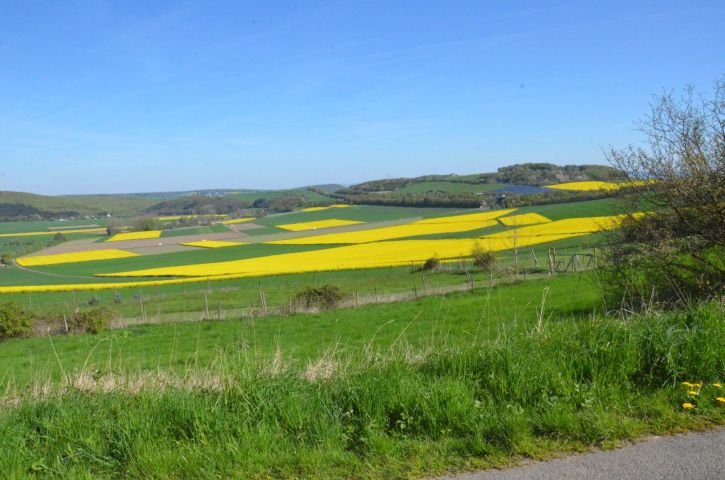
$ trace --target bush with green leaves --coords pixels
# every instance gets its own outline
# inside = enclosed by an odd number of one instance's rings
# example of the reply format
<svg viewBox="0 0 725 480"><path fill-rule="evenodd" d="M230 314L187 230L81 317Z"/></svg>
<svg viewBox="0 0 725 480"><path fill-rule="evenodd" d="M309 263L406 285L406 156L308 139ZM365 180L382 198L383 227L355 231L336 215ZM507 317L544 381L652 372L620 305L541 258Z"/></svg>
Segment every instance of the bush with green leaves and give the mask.
<svg viewBox="0 0 725 480"><path fill-rule="evenodd" d="M13 258L12 254L8 253L3 253L0 258L0 263L3 265L8 265L6 266L12 265L12 258Z"/></svg>
<svg viewBox="0 0 725 480"><path fill-rule="evenodd" d="M722 296L725 284L725 142L725 77L716 81L713 97L707 98L688 87L680 98L668 93L656 99L640 127L645 137L644 147L631 146L609 152L609 161L622 172L622 178L636 187L617 190L619 205L626 217L621 228L610 232L608 261L603 263L603 287L613 307L623 302L631 309L655 302L671 306L686 304L698 299L716 298ZM648 212L643 219L640 212Z"/></svg>
<svg viewBox="0 0 725 480"><path fill-rule="evenodd" d="M474 267L478 268L482 271L488 271L495 266L496 258L493 252L489 250L485 250L480 244L481 243L476 242L472 248L471 253L472 258Z"/></svg>
<svg viewBox="0 0 725 480"><path fill-rule="evenodd" d="M440 263L440 261L438 257L434 255L426 260L420 268L420 271L431 271L435 270L439 267Z"/></svg>
<svg viewBox="0 0 725 480"><path fill-rule="evenodd" d="M339 287L329 284L316 287L308 287L295 295L294 300L295 304L300 305L308 309L312 308L327 309L335 308L345 298L345 294Z"/></svg>
<svg viewBox="0 0 725 480"><path fill-rule="evenodd" d="M31 333L33 318L31 314L20 306L17 302L10 302L0 305L0 339L26 336Z"/></svg>
<svg viewBox="0 0 725 480"><path fill-rule="evenodd" d="M98 334L105 330L109 327L113 312L107 305L94 309L75 313L69 324L69 330L78 333L85 333Z"/></svg>

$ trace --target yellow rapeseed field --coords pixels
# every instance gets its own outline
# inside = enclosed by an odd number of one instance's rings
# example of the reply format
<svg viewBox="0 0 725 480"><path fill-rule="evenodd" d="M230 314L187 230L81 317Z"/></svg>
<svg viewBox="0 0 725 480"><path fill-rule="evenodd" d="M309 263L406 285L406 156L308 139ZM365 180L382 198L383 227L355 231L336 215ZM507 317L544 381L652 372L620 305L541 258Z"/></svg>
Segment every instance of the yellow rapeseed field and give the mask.
<svg viewBox="0 0 725 480"><path fill-rule="evenodd" d="M481 237L481 245L493 251L498 251L525 247L553 241L585 235L618 227L625 216L601 216L599 217L591 217L566 219L499 232Z"/></svg>
<svg viewBox="0 0 725 480"><path fill-rule="evenodd" d="M93 291L111 289L157 286L191 283L207 280L221 280L226 278L220 277L214 277L202 278L195 277L188 278L157 280L134 281L128 282L87 283L69 284L39 285L9 286L0 287L0 294L7 293L24 293L47 292L86 291Z"/></svg>
<svg viewBox="0 0 725 480"><path fill-rule="evenodd" d="M87 233L99 234L108 232L106 228L92 228L88 229L74 229L64 230L48 231L32 232L14 233L10 233L0 234L0 237L11 237L32 236L55 235L58 233L64 234Z"/></svg>
<svg viewBox="0 0 725 480"><path fill-rule="evenodd" d="M157 276L176 277L219 276L255 276L317 271L377 267L408 264L412 261L424 260L436 254L441 258L456 257L470 255L470 250L475 240L471 239L455 240L404 240L351 245L320 250L276 255L239 260L184 266L156 268L99 275L106 277L153 277Z"/></svg>
<svg viewBox="0 0 725 480"><path fill-rule="evenodd" d="M600 181L591 181L571 182L547 186L544 188L582 191L599 190L616 190L627 187L639 187L653 183L653 181L647 180L639 180L635 181L632 181L616 183Z"/></svg>
<svg viewBox="0 0 725 480"><path fill-rule="evenodd" d="M615 190L621 188L615 183L600 181L581 181L579 182L570 182L547 186L544 188L570 190L583 191L600 190Z"/></svg>
<svg viewBox="0 0 725 480"><path fill-rule="evenodd" d="M135 253L116 249L107 249L105 250L98 250L75 252L70 253L36 256L31 256L21 257L16 260L19 265L28 267L46 265L81 262L99 260L104 260L139 256Z"/></svg>
<svg viewBox="0 0 725 480"><path fill-rule="evenodd" d="M233 246L246 245L247 243L228 241L204 240L196 241L181 243L181 245L187 246L209 248L219 248Z"/></svg>
<svg viewBox="0 0 725 480"><path fill-rule="evenodd" d="M148 239L159 238L161 234L161 230L154 230L150 231L143 231L137 232L119 233L105 241L112 242L118 241L129 240Z"/></svg>
<svg viewBox="0 0 725 480"><path fill-rule="evenodd" d="M335 204L331 205L322 207L310 207L302 209L301 208L301 212L311 212L322 211L327 210L333 208L346 208L350 207L350 205L344 204Z"/></svg>
<svg viewBox="0 0 725 480"><path fill-rule="evenodd" d="M411 222L411 224L418 225L433 225L456 224L465 224L469 223L473 224L484 221L492 220L516 211L516 209L506 209L465 214L426 218L418 221Z"/></svg>
<svg viewBox="0 0 725 480"><path fill-rule="evenodd" d="M401 240L350 245L313 251L293 253L222 262L171 267L156 268L100 275L112 277L150 277L159 276L180 277L230 275L246 277L292 273L405 265L415 262L421 262L435 255L442 260L469 256L473 245L478 242L482 247L495 251L531 246L556 240L584 235L617 226L622 219L617 216L562 220L489 235L479 239Z"/></svg>
<svg viewBox="0 0 725 480"><path fill-rule="evenodd" d="M360 224L365 222L351 220L331 219L327 220L322 220L306 222L278 225L276 226L279 228L292 231L300 231L313 230L321 228L328 228L340 226Z"/></svg>
<svg viewBox="0 0 725 480"><path fill-rule="evenodd" d="M603 230L617 227L623 216L599 217L567 219L500 232L475 239L412 240L387 241L341 246L320 250L285 254L222 262L171 267L156 268L100 275L106 277L187 277L160 280L83 284L41 285L0 287L0 293L83 290L92 290L173 284L209 280L217 280L292 273L405 265L422 262L434 255L443 260L468 256L476 243L493 251L507 250L515 246L521 248L562 239L584 235Z"/></svg>
<svg viewBox="0 0 725 480"><path fill-rule="evenodd" d="M496 225L498 223L493 219L515 211L510 209L462 215L430 218L395 226L376 228L351 232L335 233L269 242L273 244L351 244L366 243L424 235L469 231Z"/></svg>
<svg viewBox="0 0 725 480"><path fill-rule="evenodd" d="M503 225L510 226L520 226L545 223L551 222L551 220L537 213L524 213L526 214L521 214L497 218Z"/></svg>
<svg viewBox="0 0 725 480"><path fill-rule="evenodd" d="M222 221L221 223L227 225L243 223L248 222L255 220L255 218L253 217L246 217L242 218L239 218Z"/></svg>

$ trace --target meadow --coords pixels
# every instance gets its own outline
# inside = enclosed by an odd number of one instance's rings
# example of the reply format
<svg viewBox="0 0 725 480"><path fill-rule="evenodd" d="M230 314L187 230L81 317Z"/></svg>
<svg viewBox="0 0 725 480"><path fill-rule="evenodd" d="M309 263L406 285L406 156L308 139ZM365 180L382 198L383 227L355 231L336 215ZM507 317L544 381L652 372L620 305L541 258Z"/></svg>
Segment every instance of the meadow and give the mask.
<svg viewBox="0 0 725 480"><path fill-rule="evenodd" d="M432 272L417 272L418 264L414 266L328 271L211 281L200 281L175 285L143 286L120 290L109 289L84 292L81 288L76 291L3 294L3 299L16 301L42 315L58 316L76 309L83 311L93 309L96 300L112 309L120 318L141 322L141 306L137 299L143 299L143 307L147 313L146 321L160 322L183 318L198 320L205 316L205 306L209 304L212 317L216 317L219 309L223 318L242 313L249 315L259 311L259 290L263 290L269 310L276 311L288 307L290 299L304 288L330 284L338 286L345 294L369 300L389 295L419 293L423 295L428 290L467 286L471 280L478 286L490 284L491 272L473 269L469 261L464 261L462 271L458 262ZM586 253L602 241L591 236L552 243L564 257L572 252ZM493 281L511 281L514 264L513 255L500 253L497 257L498 264L493 273ZM520 257L520 277L533 276L542 271L533 264L529 251ZM301 251L317 248L313 246L280 246L250 245L249 256L269 247ZM18 270L19 275L28 275L12 281L27 283L38 278L53 282L57 279ZM545 268L548 246L533 249L541 265ZM94 277L77 278L78 282L114 281L112 278ZM80 275L87 272L79 269L96 262L73 263L74 272ZM211 250L222 254L218 259L235 253L225 251L229 248ZM62 270L62 265L42 267L45 271ZM174 254L182 261L184 257L180 254ZM108 264L114 261L98 262Z"/></svg>
<svg viewBox="0 0 725 480"><path fill-rule="evenodd" d="M522 457L545 458L559 453L611 446L642 435L712 427L725 421L722 385L725 368L725 330L723 305L713 300L679 312L631 314L604 303L594 257L607 246L606 230L617 227L616 205L602 200L490 211L353 206L315 208L253 220L271 237L250 235L243 244L200 240L228 226L190 227L201 238L182 251L151 253L112 248L23 258L0 274L0 303L12 300L35 317L34 336L0 341L0 469L7 478L412 478L514 463ZM49 336L44 328L101 308L111 313L111 328L94 335L73 332ZM301 295L326 289L337 291L339 298L329 308L300 304ZM72 289L65 291L6 291L15 286ZM486 252L486 265L472 263L476 244ZM177 230L128 233L162 239ZM556 253L565 273L546 264L553 248ZM582 263L571 269L575 253Z"/></svg>
<svg viewBox="0 0 725 480"><path fill-rule="evenodd" d="M604 447L645 434L705 427L723 422L725 409L717 402L725 352L721 305L711 303L687 312L623 317L601 315L597 291L580 275L563 276L402 303L292 316L132 327L97 336L86 335L4 341L0 351L6 407L0 417L0 469L12 478L25 476L114 478L118 476L154 478L405 478L508 464L520 456L546 459L552 452L579 451L592 445ZM684 381L699 382L698 396L688 395ZM683 402L696 402L693 410L682 409Z"/></svg>

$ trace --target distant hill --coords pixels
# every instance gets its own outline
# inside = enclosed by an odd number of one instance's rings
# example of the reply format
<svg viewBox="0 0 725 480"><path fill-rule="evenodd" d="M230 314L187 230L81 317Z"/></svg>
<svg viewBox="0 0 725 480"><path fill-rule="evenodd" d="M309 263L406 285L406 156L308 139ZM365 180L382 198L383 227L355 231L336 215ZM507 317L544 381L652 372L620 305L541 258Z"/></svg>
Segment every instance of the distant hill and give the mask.
<svg viewBox="0 0 725 480"><path fill-rule="evenodd" d="M208 189L193 191L157 192L98 195L74 195L48 196L29 193L4 191L0 192L0 221L30 220L103 216L123 217L147 215L204 214L240 212L252 208L274 211L286 211L296 208L312 205L328 204L336 201L324 193L343 187L340 185L322 185L312 188L303 188L283 190L219 189Z"/></svg>
<svg viewBox="0 0 725 480"><path fill-rule="evenodd" d="M340 184L323 184L321 185L313 185L306 187L307 189L326 193L331 193L335 191L346 187Z"/></svg>
<svg viewBox="0 0 725 480"><path fill-rule="evenodd" d="M0 216L4 219L23 219L69 217L96 216L109 213L115 216L122 216L136 213L159 201L154 199L122 195L85 195L47 196L21 192L0 191Z"/></svg>
<svg viewBox="0 0 725 480"><path fill-rule="evenodd" d="M230 193L221 197L202 195L191 195L164 201L147 208L144 213L165 215L172 214L228 214L253 209L259 209L272 212L290 211L296 208L300 208L312 205L321 205L333 203L334 199L309 188L298 188L300 189L281 190L239 191Z"/></svg>
<svg viewBox="0 0 725 480"><path fill-rule="evenodd" d="M458 207L469 208L497 204L504 201L501 194L506 194L506 205L527 205L591 199L609 195L605 192L595 192L577 193L557 191L541 188L547 185L568 182L596 180L607 181L616 180L619 175L617 169L600 165L571 165L561 166L545 163L526 163L502 167L495 172L461 175L452 174L375 180L365 182L337 190L330 194L341 201L363 204L425 207Z"/></svg>
<svg viewBox="0 0 725 480"><path fill-rule="evenodd" d="M481 187L468 187L472 185L480 185L487 184L541 186L567 182L594 180L608 181L617 179L618 174L617 170L609 166L597 165L570 165L562 166L546 163L527 163L501 167L496 172L459 175L454 174L440 175L429 175L417 177L373 180L354 185L344 189L337 190L338 193L349 192L363 193L378 192L422 193L435 191L462 192L475 192Z"/></svg>
<svg viewBox="0 0 725 480"><path fill-rule="evenodd" d="M47 196L21 192L0 191L0 221L66 218L107 215L118 216L232 213L254 209L266 212L277 212L318 205L324 205L342 201L351 203L408 206L430 206L473 207L497 201L497 192L506 192L510 202L521 204L528 202L550 202L577 196L592 196L600 193L575 194L568 192L553 192L538 187L557 183L592 180L616 180L618 171L610 167L599 165L571 165L561 166L545 163L525 163L498 168L496 172L459 175L455 174L429 175L417 177L373 180L346 187L336 184L325 184L299 188L278 190L230 189L206 189L191 191L134 193L99 195L75 195Z"/></svg>

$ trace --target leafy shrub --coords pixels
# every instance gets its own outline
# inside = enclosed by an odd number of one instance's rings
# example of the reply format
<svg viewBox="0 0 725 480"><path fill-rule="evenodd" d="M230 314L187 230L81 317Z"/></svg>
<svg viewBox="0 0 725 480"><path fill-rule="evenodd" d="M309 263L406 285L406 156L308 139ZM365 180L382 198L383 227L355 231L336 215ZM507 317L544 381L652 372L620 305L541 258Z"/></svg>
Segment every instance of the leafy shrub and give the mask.
<svg viewBox="0 0 725 480"><path fill-rule="evenodd" d="M295 295L294 300L296 304L309 308L330 309L336 307L345 297L344 292L337 286L327 284L319 287L308 287Z"/></svg>
<svg viewBox="0 0 725 480"><path fill-rule="evenodd" d="M13 256L9 253L3 253L1 257L0 258L0 262L4 265L11 265Z"/></svg>
<svg viewBox="0 0 725 480"><path fill-rule="evenodd" d="M77 312L73 317L69 323L69 330L78 333L86 332L85 333L97 334L107 329L109 326L112 315L112 310L106 306L82 312Z"/></svg>
<svg viewBox="0 0 725 480"><path fill-rule="evenodd" d="M437 269L440 264L440 261L438 257L434 255L434 256L426 260L420 268L420 271L431 271Z"/></svg>
<svg viewBox="0 0 725 480"><path fill-rule="evenodd" d="M25 336L30 334L32 325L32 315L21 307L17 302L10 302L0 305L0 339L7 338Z"/></svg>
<svg viewBox="0 0 725 480"><path fill-rule="evenodd" d="M160 229L158 220L154 217L150 216L146 216L144 217L137 217L132 220L132 231L150 231Z"/></svg>
<svg viewBox="0 0 725 480"><path fill-rule="evenodd" d="M723 133L725 122L725 78L716 81L713 97L705 98L689 86L679 98L669 93L657 98L651 106L651 112L640 124L645 137L646 149L632 146L609 152L609 161L622 172L622 179L633 183L637 187L620 189L617 193L619 209L628 216L621 228L608 233L610 248L608 261L604 263L604 280L602 284L609 301L614 305L624 302L631 309L654 302L673 307L699 299L721 297L725 280L725 210L723 204L725 197L725 145ZM638 212L649 212L641 219Z"/></svg>
<svg viewBox="0 0 725 480"><path fill-rule="evenodd" d="M496 262L495 256L493 252L489 250L484 250L480 244L481 243L476 242L473 247L471 251L473 262L473 266L483 271L487 271L494 267Z"/></svg>

